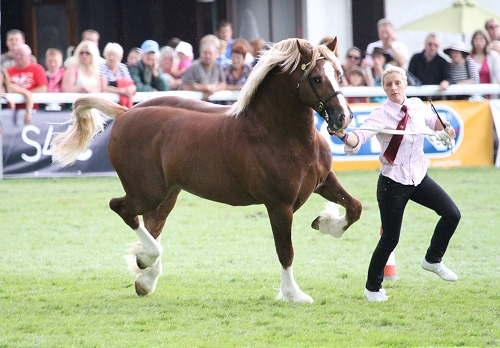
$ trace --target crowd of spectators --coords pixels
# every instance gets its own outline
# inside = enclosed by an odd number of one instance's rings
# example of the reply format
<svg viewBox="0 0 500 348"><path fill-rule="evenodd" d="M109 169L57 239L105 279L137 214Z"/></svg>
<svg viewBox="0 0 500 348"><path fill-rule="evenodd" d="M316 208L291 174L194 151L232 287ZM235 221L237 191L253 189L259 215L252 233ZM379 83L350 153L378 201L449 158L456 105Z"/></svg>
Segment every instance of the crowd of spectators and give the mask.
<svg viewBox="0 0 500 348"><path fill-rule="evenodd" d="M199 49L200 55L195 60L192 44L177 38L170 38L163 48L155 40L146 40L138 47L131 48L125 56L122 46L117 43L107 43L101 56L99 50L99 33L91 29L85 30L73 54L64 61L62 51L50 47L45 53L45 67L40 66L25 42L24 33L16 29L7 32L6 43L8 51L1 55L2 81L8 81L11 88L2 85L2 93L15 91L24 95L35 92L71 92L75 93L106 92L119 94L121 105L132 106L132 96L137 92L179 90L201 91L205 100L213 93L220 90L238 90L242 88L262 52L268 44L261 38L250 41L234 37L231 22L221 21L214 35L207 35L200 40ZM410 55L406 45L398 41L396 31L391 21L383 17L377 24L378 41L372 42L363 50L357 47L349 47L342 64L341 86L380 86L383 71L391 66L397 66L407 70L409 85L438 85L442 92L451 84L500 83L500 33L497 19L488 19L483 29L479 29L474 33L469 48L465 42L456 41L444 49L445 56L439 55L440 41L436 34L430 32L425 40L423 51ZM353 97L349 102L383 102L386 97ZM18 104L19 108L27 107L25 121L29 122L32 109L38 107L27 99L26 106ZM48 104L44 106L49 110L59 110L61 105ZM333 38L328 36L323 39L320 44ZM453 99L465 99L469 96L458 96Z"/></svg>

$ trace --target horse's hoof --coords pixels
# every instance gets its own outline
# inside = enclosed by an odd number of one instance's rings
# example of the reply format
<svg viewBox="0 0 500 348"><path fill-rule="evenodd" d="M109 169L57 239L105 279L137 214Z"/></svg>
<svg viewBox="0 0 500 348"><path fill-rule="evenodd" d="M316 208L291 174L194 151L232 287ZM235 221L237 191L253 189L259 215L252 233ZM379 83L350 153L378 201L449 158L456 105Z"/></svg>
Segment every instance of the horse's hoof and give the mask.
<svg viewBox="0 0 500 348"><path fill-rule="evenodd" d="M312 222L311 227L316 230L319 230L320 218L319 216Z"/></svg>
<svg viewBox="0 0 500 348"><path fill-rule="evenodd" d="M135 281L135 290L137 295L141 297L148 295L148 292L144 289L142 288L138 282L139 281Z"/></svg>

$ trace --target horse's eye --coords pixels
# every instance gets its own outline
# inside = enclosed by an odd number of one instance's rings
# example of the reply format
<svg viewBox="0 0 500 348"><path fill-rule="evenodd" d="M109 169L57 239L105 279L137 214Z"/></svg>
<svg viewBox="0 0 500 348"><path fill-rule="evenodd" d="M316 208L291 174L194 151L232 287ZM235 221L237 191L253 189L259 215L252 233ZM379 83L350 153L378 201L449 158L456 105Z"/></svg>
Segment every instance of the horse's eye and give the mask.
<svg viewBox="0 0 500 348"><path fill-rule="evenodd" d="M321 83L321 77L313 77L312 80L313 82L318 84Z"/></svg>

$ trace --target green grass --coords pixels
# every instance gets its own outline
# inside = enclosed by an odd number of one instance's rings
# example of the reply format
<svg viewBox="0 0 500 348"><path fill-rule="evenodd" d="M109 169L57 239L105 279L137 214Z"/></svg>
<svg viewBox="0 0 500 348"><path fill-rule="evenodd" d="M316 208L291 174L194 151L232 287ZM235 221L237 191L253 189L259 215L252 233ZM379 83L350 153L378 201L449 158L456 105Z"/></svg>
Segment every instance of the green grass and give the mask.
<svg viewBox="0 0 500 348"><path fill-rule="evenodd" d="M311 306L275 301L280 279L280 268L264 206L230 207L182 193L163 233L163 274L153 295L142 298L135 296L133 276L128 273L122 256L127 250L126 244L138 240L135 235L108 206L109 199L124 194L117 178L34 179L5 179L0 186L0 347L180 347L375 346L500 346L500 246L499 170L494 168L431 169L430 174L454 198L462 213L462 220L445 257L446 264L460 275L457 283L447 283L420 268L419 263L427 248L437 218L434 213L413 203L407 206L400 243L395 252L399 281L383 283L390 298L386 303L370 303L364 299L363 292L368 263L379 236L379 222L375 194L377 172L339 172L338 176L346 189L362 201L364 208L361 220L351 227L342 239L335 239L311 229L310 224L322 208L324 200L315 194L295 215L293 233L295 252L294 273L300 288L316 300Z"/></svg>

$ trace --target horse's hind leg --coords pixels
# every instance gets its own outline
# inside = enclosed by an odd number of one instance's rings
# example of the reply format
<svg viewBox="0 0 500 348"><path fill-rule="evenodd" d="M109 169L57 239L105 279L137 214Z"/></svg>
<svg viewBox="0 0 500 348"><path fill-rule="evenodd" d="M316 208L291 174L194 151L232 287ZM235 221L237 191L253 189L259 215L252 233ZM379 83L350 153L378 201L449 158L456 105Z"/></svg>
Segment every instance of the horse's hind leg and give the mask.
<svg viewBox="0 0 500 348"><path fill-rule="evenodd" d="M293 217L293 211L291 207L286 207L281 206L272 208L267 207L275 242L275 245L279 260L282 266L280 289L279 293L276 299L285 301L305 303L311 303L315 301L308 295L301 291L294 278L292 265L294 254L291 236L291 229Z"/></svg>
<svg viewBox="0 0 500 348"><path fill-rule="evenodd" d="M326 199L330 201L342 205L346 210L346 214L343 216L339 216L338 208L331 204L327 205L326 209L313 221L312 228L319 230L323 233L332 235L337 238L340 238L349 227L360 218L362 207L361 203L355 198L348 194L346 190L341 185L333 171L330 171L324 183L316 189L315 193L319 194Z"/></svg>
<svg viewBox="0 0 500 348"><path fill-rule="evenodd" d="M158 279L162 272L162 265L161 260L162 248L160 240L161 233L168 215L173 208L180 190L172 193L156 210L143 215L144 222L144 226L140 225L138 230L136 230L139 238L139 242L133 244L126 258L129 270L137 276L135 283L136 293L140 296L148 295L154 292Z"/></svg>
<svg viewBox="0 0 500 348"><path fill-rule="evenodd" d="M136 213L132 213L139 210L135 207L133 209L127 196L111 199L109 204L111 209L117 213L124 221L128 225L134 230L139 238L139 242L132 244L128 255L125 256L129 270L136 275L140 282L136 282L136 291L138 295L143 296L154 292L157 280L162 271L161 256L163 249L160 242L159 237L166 218L175 203L178 191L170 197L172 198L167 198L156 210L150 213L145 213L144 216L145 225L141 223Z"/></svg>

